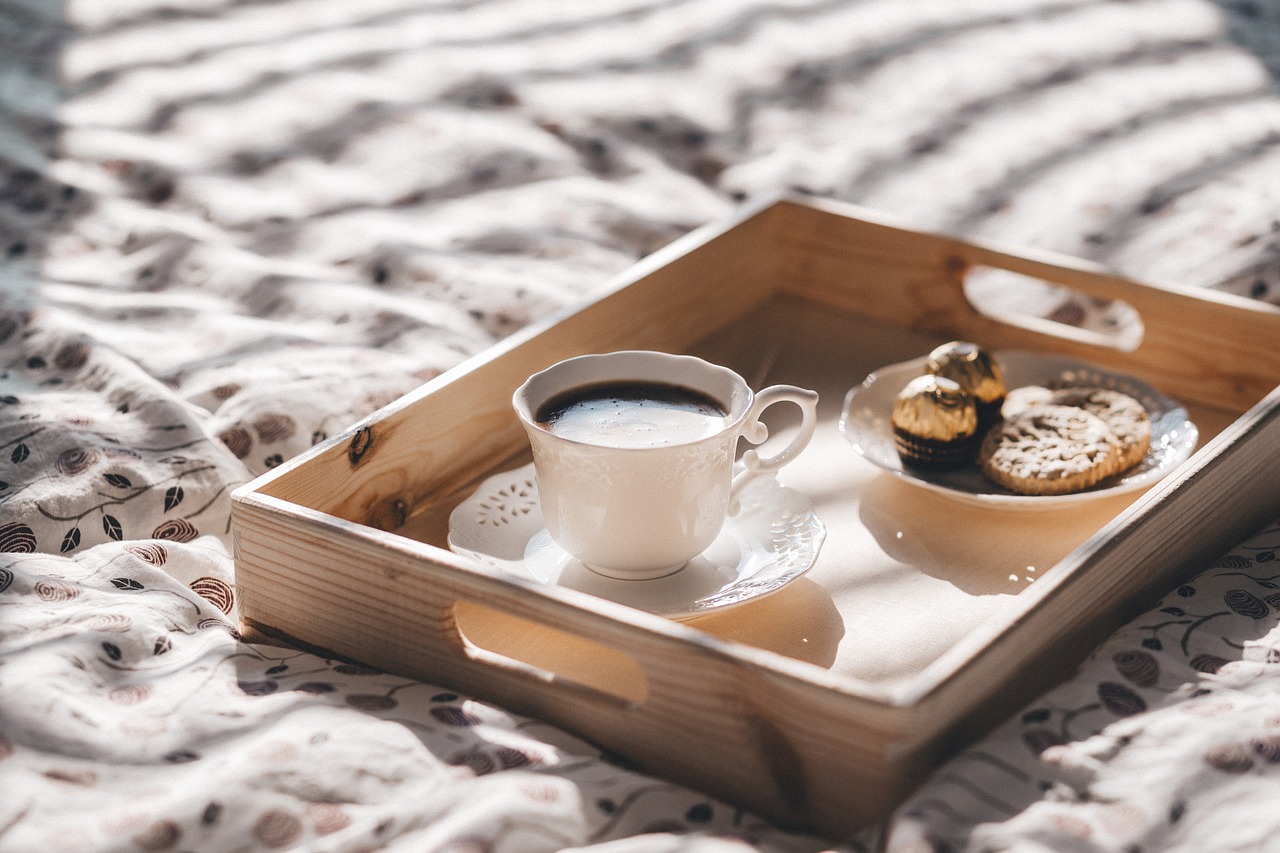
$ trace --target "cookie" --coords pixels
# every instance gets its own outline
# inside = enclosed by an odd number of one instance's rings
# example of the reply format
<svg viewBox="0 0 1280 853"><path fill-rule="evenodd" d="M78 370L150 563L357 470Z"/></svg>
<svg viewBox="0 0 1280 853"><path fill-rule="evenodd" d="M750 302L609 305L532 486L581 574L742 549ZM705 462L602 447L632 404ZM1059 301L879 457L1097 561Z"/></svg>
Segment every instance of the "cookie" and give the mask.
<svg viewBox="0 0 1280 853"><path fill-rule="evenodd" d="M1111 429L1122 445L1122 460L1119 470L1124 471L1134 466L1144 458L1150 447L1151 435L1151 425L1149 416L1144 406L1134 398L1117 391L1099 388L1077 387L1067 387L1053 392L1049 399L1052 404L1071 406L1083 409L1100 418Z"/></svg>
<svg viewBox="0 0 1280 853"><path fill-rule="evenodd" d="M1031 495L1059 495L1083 490L1122 470L1123 448L1115 433L1101 418L1081 408L1061 405L1038 404L1029 406L1007 418L990 430L982 441L979 457L983 473L994 482L1017 493Z"/></svg>

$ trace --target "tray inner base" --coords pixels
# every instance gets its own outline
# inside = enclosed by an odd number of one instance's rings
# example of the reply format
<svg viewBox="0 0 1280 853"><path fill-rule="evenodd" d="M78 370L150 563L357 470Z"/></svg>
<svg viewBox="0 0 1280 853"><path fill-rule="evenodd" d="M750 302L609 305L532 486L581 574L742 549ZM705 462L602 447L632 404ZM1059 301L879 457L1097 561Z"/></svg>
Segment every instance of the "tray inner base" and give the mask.
<svg viewBox="0 0 1280 853"><path fill-rule="evenodd" d="M818 562L807 575L767 598L693 620L690 624L709 633L808 662L890 691L903 687L979 625L1016 618L1020 594L1138 497L1132 493L1047 512L1019 512L966 505L903 482L856 455L837 427L844 394L876 368L925 354L943 339L836 312L796 299L779 297L692 348L691 352L738 370L755 389L779 382L813 388L821 394L819 428L810 447L781 473L779 480L809 496L828 531ZM505 631L489 625L490 650L525 660L534 648L541 664L558 673L597 684L609 682L580 653L556 665L554 648L563 638L540 637L531 625ZM418 511L398 533L445 548L448 512L475 486L474 482L462 491ZM1204 442L1235 420L1236 413L1188 404ZM796 418L786 405L770 409L770 426L776 440L783 440ZM514 447L512 456L475 479L525 463L529 457Z"/></svg>

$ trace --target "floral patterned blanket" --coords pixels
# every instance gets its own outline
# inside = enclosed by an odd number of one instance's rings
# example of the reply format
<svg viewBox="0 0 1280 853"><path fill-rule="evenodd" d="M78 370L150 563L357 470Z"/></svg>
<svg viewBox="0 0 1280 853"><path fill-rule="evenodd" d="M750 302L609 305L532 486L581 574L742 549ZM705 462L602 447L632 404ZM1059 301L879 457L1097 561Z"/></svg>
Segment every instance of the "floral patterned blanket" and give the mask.
<svg viewBox="0 0 1280 853"><path fill-rule="evenodd" d="M364 850L1143 850L1275 849L1280 830L1279 522L1256 533L1105 642L1075 675L943 767L893 816L854 839L823 839L791 833L707 796L650 776L551 726L443 688L240 638L229 532L229 491L530 322L572 304L647 252L749 200L790 190L847 199L938 229L1090 257L1141 280L1212 288L1280 304L1280 114L1277 4L1194 0L760 0L604 0L556 4L527 0L0 0L0 791L0 850ZM1064 323L1107 324L1106 307L1045 294L1037 307Z"/></svg>

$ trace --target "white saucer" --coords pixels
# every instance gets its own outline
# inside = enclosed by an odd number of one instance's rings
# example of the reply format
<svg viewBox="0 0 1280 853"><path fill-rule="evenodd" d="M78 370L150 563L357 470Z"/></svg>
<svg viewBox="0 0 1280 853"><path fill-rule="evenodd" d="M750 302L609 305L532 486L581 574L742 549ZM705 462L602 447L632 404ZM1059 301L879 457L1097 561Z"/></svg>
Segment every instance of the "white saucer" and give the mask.
<svg viewBox="0 0 1280 853"><path fill-rule="evenodd" d="M763 597L778 590L807 571L816 561L826 530L805 496L766 476L748 484L741 494L741 512L729 519L713 545L679 571L660 579L634 581L611 579L595 573L560 548L547 533L541 513L533 464L488 478L450 514L448 544L452 551L521 578L570 588L673 619L687 619Z"/></svg>
<svg viewBox="0 0 1280 853"><path fill-rule="evenodd" d="M1131 396L1143 404L1151 420L1151 448L1135 467L1102 481L1085 491L1061 495L1027 496L1005 490L986 478L976 465L950 471L930 472L904 466L895 449L891 418L894 399L907 383L924 372L925 357L888 366L874 372L847 394L839 429L862 457L908 482L965 502L1004 509L1035 509L1054 508L1130 492L1153 485L1189 457L1198 443L1198 431L1181 404L1135 377L1106 370L1075 359L1018 351L1002 351L993 353L1009 389L1034 384L1048 387L1081 386L1109 388Z"/></svg>

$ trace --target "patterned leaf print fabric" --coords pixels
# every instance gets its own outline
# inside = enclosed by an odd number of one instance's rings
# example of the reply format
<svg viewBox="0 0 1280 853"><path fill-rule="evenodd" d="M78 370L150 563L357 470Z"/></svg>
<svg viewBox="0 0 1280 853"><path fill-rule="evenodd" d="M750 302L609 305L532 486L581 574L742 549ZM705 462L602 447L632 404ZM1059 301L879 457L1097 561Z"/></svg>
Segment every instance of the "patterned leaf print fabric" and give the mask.
<svg viewBox="0 0 1280 853"><path fill-rule="evenodd" d="M228 493L530 322L576 303L643 255L751 200L790 190L855 201L929 228L1075 254L1143 280L1207 288L1280 304L1280 5L1206 0L761 0L603 0L592 2L393 0L0 0L0 792L0 851L344 850L535 851L1267 850L1280 838L1280 523L1233 546L1100 646L1078 672L942 767L885 823L847 840L807 837L648 774L557 729L441 687L239 637ZM1054 291L994 290L1013 308L1104 332L1117 322L1115 308Z"/></svg>

